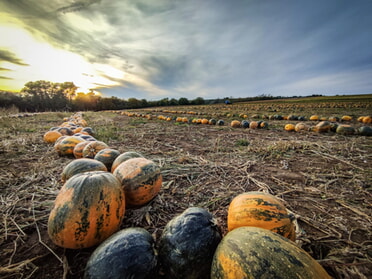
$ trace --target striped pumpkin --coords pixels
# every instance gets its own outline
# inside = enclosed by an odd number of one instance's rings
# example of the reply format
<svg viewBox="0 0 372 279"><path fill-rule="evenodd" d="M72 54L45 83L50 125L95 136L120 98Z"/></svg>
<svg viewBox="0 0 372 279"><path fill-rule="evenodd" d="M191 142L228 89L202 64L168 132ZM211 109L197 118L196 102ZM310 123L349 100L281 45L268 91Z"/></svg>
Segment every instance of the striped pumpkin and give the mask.
<svg viewBox="0 0 372 279"><path fill-rule="evenodd" d="M130 206L139 206L143 205L147 203L155 197L158 193L161 187L162 183L162 177L159 166L152 161L145 158L137 157L139 158L133 158L123 162L117 167L113 173L121 183L125 193L126 200L126 204Z"/></svg>
<svg viewBox="0 0 372 279"><path fill-rule="evenodd" d="M292 216L289 215L287 210L281 201L274 196L266 193L252 191L254 192L249 192L243 193L235 197L231 202L228 209L228 230L231 231L239 227L246 226L252 226L259 227L270 230L290 239L294 241L295 239L295 228L292 222Z"/></svg>
<svg viewBox="0 0 372 279"><path fill-rule="evenodd" d="M48 220L48 233L52 241L57 245L64 248L77 249L90 247L100 243L114 233L119 229L125 212L125 197L121 186L117 179L109 172L101 171L95 171L77 174L72 177L64 184L56 198Z"/></svg>

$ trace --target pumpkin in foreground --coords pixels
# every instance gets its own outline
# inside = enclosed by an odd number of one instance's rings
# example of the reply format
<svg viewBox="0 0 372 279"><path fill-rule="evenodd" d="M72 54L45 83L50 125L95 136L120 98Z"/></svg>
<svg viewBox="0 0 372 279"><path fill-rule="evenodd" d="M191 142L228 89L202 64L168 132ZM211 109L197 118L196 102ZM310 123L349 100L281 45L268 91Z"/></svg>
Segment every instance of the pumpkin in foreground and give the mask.
<svg viewBox="0 0 372 279"><path fill-rule="evenodd" d="M57 245L64 248L77 249L90 247L100 243L119 229L125 212L125 199L122 187L119 182L111 173L103 171L93 171L77 174L72 177L64 184L56 198L48 219L48 233L52 241Z"/></svg>
<svg viewBox="0 0 372 279"><path fill-rule="evenodd" d="M211 213L204 209L196 207L192 207L187 209L181 214L173 218L166 226L159 240L158 250L159 252L159 260L166 278L202 279L209 278L211 264L214 252L221 239L221 235L217 226L216 222Z"/></svg>
<svg viewBox="0 0 372 279"><path fill-rule="evenodd" d="M274 279L329 279L331 278L320 264L315 260L305 251L299 247L293 242L269 230L255 227L240 227L228 233L222 240L218 246L214 255L211 270L211 279L261 278Z"/></svg>
<svg viewBox="0 0 372 279"><path fill-rule="evenodd" d="M145 204L152 200L156 196L160 190L162 183L162 177L159 166L152 161L142 157L137 157L125 161L118 166L113 173L121 183L124 190L126 201L127 206L140 206Z"/></svg>
<svg viewBox="0 0 372 279"><path fill-rule="evenodd" d="M136 228L134 227L121 230L115 233L99 245L91 255L87 263L84 275L84 279L105 279L109 278L113 279L154 278L157 266L157 254L154 248L155 245L154 240L148 231L142 228Z"/></svg>
<svg viewBox="0 0 372 279"><path fill-rule="evenodd" d="M288 213L286 208L282 202L274 196L268 193L252 191L250 192L243 193L235 197L231 202L228 209L228 215L227 220L228 226L228 230L231 231L239 227L246 226L251 226L258 227L270 230L290 239L295 242L295 227L292 221L292 217Z"/></svg>

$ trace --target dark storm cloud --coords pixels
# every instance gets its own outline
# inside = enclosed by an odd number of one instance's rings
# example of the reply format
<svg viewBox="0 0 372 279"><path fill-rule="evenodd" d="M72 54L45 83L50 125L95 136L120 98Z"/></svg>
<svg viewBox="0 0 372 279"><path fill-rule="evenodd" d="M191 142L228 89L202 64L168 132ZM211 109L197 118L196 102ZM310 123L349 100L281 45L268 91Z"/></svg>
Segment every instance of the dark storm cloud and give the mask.
<svg viewBox="0 0 372 279"><path fill-rule="evenodd" d="M29 65L23 62L22 59L18 58L14 53L8 50L4 49L0 49L0 62L7 62L18 65L23 66L29 66ZM0 68L0 70L7 70L4 68Z"/></svg>
<svg viewBox="0 0 372 279"><path fill-rule="evenodd" d="M110 64L114 59L122 70L136 76L177 97L187 94L206 97L217 95L249 96L265 93L276 95L305 95L311 93L323 93L332 90L366 93L372 89L372 82L360 78L372 73L372 37L370 33L372 26L372 2L367 0L353 1L342 0L312 1L284 0L251 1L235 0L230 1L212 0L199 1L195 0L123 1L94 0L78 1L21 0L17 1L6 1L6 10L14 14L25 23L26 28L43 36L55 45L77 53L96 63ZM88 30L71 21L72 14L91 22L92 28ZM123 85L135 92L144 89L121 81ZM344 82L346 76L349 84Z"/></svg>

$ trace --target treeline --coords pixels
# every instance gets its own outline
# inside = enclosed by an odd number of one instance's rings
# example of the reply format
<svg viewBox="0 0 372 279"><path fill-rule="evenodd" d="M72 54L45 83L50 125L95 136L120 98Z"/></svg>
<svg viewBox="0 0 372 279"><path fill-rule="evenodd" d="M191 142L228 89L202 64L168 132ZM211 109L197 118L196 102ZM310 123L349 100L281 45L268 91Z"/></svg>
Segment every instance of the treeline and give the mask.
<svg viewBox="0 0 372 279"><path fill-rule="evenodd" d="M262 100L277 99L283 97L275 97L268 95L261 95L256 97L238 98L219 98L206 100L200 97L190 100L184 97L178 99L172 98L165 98L155 101L148 101L144 99L128 98L127 100L115 97L104 97L97 95L93 92L85 93L81 93L77 92L77 88L72 82L54 83L47 81L40 80L26 83L23 89L18 93L4 91L0 91L0 106L4 108L16 107L21 112L67 111L84 111L117 110L165 106L170 106L197 105L223 103L228 104L235 102L242 102Z"/></svg>

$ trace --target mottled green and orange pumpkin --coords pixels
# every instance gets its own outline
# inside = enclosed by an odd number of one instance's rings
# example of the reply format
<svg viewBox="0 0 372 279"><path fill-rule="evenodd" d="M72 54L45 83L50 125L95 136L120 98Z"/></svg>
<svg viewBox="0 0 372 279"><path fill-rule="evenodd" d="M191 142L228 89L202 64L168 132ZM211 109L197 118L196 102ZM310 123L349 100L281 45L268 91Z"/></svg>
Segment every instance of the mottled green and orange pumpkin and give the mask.
<svg viewBox="0 0 372 279"><path fill-rule="evenodd" d="M269 230L256 227L241 227L227 233L219 244L214 255L211 268L211 279L263 278L284 279L317 279L332 279L322 266L305 251L299 247L293 242Z"/></svg>
<svg viewBox="0 0 372 279"><path fill-rule="evenodd" d="M60 156L73 156L73 151L76 145L81 142L82 142L86 141L80 137L76 136L66 136L61 140L56 142L54 146L55 149Z"/></svg>
<svg viewBox="0 0 372 279"><path fill-rule="evenodd" d="M355 134L355 128L350 125L342 124L344 125L338 125L336 131L337 134L347 135L351 135Z"/></svg>
<svg viewBox="0 0 372 279"><path fill-rule="evenodd" d="M270 230L294 241L296 237L295 232L295 227L292 221L293 220L293 216L289 214L285 206L279 199L272 195L267 193L254 191L243 193L235 197L231 202L228 209L228 215L227 220L228 230L231 231L239 227L246 226L252 226L259 227Z"/></svg>
<svg viewBox="0 0 372 279"><path fill-rule="evenodd" d="M129 159L133 158L144 157L143 155L135 151L128 151L121 154L117 157L116 158L113 162L111 168L111 172L115 172L114 171L120 164Z"/></svg>
<svg viewBox="0 0 372 279"><path fill-rule="evenodd" d="M65 182L74 175L80 173L91 171L107 171L107 169L105 165L101 162L94 159L86 158L81 158L72 161L65 166L62 171L61 177L61 181L64 183Z"/></svg>
<svg viewBox="0 0 372 279"><path fill-rule="evenodd" d="M123 190L118 180L114 177L112 173L103 171L94 171L77 174L70 178L62 187L56 198L48 220L48 233L52 241L57 245L64 248L77 249L90 247L100 243L114 233L119 229L125 212L125 198Z"/></svg>
<svg viewBox="0 0 372 279"><path fill-rule="evenodd" d="M103 163L106 167L108 171L111 171L111 168L114 161L120 154L120 153L118 150L110 148L100 150L95 156L94 159L99 161Z"/></svg>
<svg viewBox="0 0 372 279"><path fill-rule="evenodd" d="M313 127L313 131L320 133L330 132L329 131L331 130L331 126L332 127L330 122L328 121L322 121L317 124L317 125Z"/></svg>
<svg viewBox="0 0 372 279"><path fill-rule="evenodd" d="M297 123L295 126L295 130L296 132L307 131L309 130L309 126L304 123Z"/></svg>
<svg viewBox="0 0 372 279"><path fill-rule="evenodd" d="M86 140L84 141L79 143L75 145L74 149L73 150L73 154L76 159L83 158L83 151L86 145L87 145L91 142Z"/></svg>
<svg viewBox="0 0 372 279"><path fill-rule="evenodd" d="M154 162L145 158L138 157L138 158L129 159L120 164L114 171L113 173L121 183L125 193L126 201L127 206L140 206L145 204L152 200L156 196L160 190L162 183L162 176L160 171L160 167Z"/></svg>
<svg viewBox="0 0 372 279"><path fill-rule="evenodd" d="M100 151L109 147L105 142L101 141L92 141L84 147L82 154L84 158L94 158L96 154Z"/></svg>

